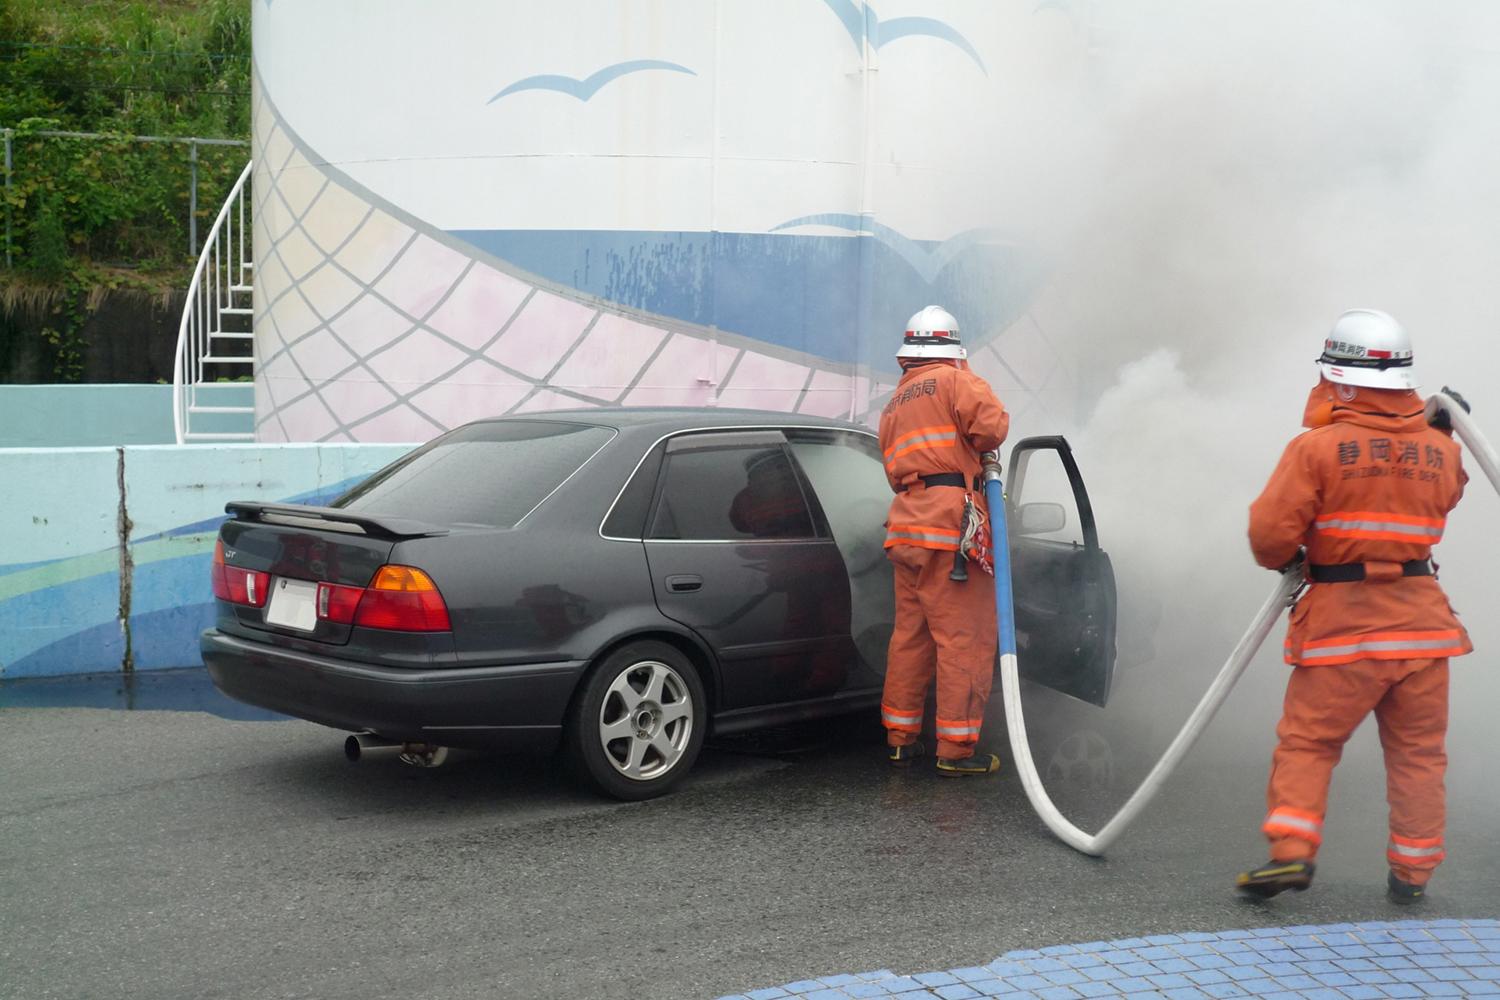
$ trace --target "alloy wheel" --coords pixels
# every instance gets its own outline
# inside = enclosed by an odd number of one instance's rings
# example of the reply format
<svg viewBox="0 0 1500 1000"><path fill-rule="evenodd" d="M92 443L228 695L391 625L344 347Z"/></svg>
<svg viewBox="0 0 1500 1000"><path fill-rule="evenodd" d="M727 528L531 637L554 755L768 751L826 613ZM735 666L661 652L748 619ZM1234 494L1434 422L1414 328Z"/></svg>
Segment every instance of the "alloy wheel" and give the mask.
<svg viewBox="0 0 1500 1000"><path fill-rule="evenodd" d="M695 723L693 702L686 682L672 666L659 661L647 660L635 663L620 672L606 690L598 720L598 735L605 757L619 774L636 781L651 781L664 775L681 760L690 743Z"/></svg>

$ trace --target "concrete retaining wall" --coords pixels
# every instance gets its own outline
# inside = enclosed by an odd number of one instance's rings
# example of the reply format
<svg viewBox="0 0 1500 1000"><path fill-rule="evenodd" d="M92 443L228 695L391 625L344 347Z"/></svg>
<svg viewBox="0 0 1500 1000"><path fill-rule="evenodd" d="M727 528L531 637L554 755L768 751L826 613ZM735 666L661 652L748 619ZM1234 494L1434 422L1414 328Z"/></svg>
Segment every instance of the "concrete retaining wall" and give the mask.
<svg viewBox="0 0 1500 1000"><path fill-rule="evenodd" d="M411 449L411 445L296 445L168 446L55 449L0 449L0 679L198 665L197 636L213 620L208 565L225 502L244 499L322 503Z"/></svg>
<svg viewBox="0 0 1500 1000"><path fill-rule="evenodd" d="M172 386L156 384L81 384L73 385L0 385L0 448L48 448L172 444L175 440L172 416ZM218 406L254 406L253 386L248 383L229 383L199 387L199 403ZM236 427L230 418L219 418L224 426L209 426L217 416L199 417L194 429L208 431L245 429L248 425L242 417Z"/></svg>

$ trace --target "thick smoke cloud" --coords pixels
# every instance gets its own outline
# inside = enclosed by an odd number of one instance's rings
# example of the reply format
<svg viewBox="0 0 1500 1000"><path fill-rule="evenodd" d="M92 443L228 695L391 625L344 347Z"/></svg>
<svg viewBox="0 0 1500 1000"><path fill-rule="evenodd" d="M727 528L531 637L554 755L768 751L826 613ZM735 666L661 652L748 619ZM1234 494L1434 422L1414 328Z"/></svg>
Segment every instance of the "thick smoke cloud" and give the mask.
<svg viewBox="0 0 1500 1000"><path fill-rule="evenodd" d="M1109 716L1156 750L1165 744L1274 582L1253 566L1245 540L1246 512L1299 423L1324 333L1343 309L1365 306L1389 310L1411 330L1425 392L1449 383L1467 393L1481 423L1500 439L1500 304L1493 289L1500 258L1500 6L1482 2L1136 2L1126 4L1044 3L1054 77L1031 100L1025 117L1046 130L1005 168L1026 196L997 196L997 212L1016 220L1052 262L1058 338L1076 345L1086 405L1070 430L1121 582L1123 671ZM1455 777L1495 752L1491 717L1500 705L1500 628L1492 611L1500 503L1472 462L1473 483L1438 552L1444 584L1473 635L1477 653L1455 663L1453 747ZM1221 745L1258 758L1269 752L1283 679L1279 626L1217 730ZM1362 736L1350 758L1372 764L1379 756Z"/></svg>

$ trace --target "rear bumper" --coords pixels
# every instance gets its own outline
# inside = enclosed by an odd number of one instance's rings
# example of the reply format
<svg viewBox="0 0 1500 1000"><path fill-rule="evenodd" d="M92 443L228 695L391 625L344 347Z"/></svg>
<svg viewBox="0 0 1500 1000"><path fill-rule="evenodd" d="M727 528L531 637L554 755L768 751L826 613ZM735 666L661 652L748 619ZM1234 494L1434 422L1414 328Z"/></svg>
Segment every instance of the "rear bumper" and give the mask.
<svg viewBox="0 0 1500 1000"><path fill-rule="evenodd" d="M413 670L342 661L237 638L210 628L201 636L200 647L212 681L223 693L237 700L338 729L374 732L391 739L425 741L444 746L547 750L557 745L567 705L587 663L576 661L496 667Z"/></svg>

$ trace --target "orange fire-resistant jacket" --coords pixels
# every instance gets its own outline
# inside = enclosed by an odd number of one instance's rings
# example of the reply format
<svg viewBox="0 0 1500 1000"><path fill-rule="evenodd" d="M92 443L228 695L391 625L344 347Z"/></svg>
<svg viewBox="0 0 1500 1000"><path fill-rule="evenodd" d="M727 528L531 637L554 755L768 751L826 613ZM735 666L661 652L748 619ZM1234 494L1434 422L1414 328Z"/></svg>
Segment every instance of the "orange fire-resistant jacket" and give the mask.
<svg viewBox="0 0 1500 1000"><path fill-rule="evenodd" d="M1284 653L1288 663L1306 666L1335 665L1366 659L1441 658L1465 654L1473 649L1435 576L1400 577L1400 563L1428 558L1444 531L1446 515L1459 502L1467 477L1462 468L1459 447L1448 434L1428 426L1423 416L1423 400L1413 391L1359 388L1349 401L1324 380L1310 394L1304 424L1311 428L1290 442L1264 491L1251 506L1249 536L1253 555L1262 567L1277 568L1288 563L1303 545L1312 564L1365 563L1367 578L1359 582L1313 583L1292 610Z"/></svg>
<svg viewBox="0 0 1500 1000"><path fill-rule="evenodd" d="M888 480L897 493L889 510L885 546L905 545L949 551L959 548L964 494L980 470L980 453L998 448L1008 434L1009 416L987 383L973 372L939 361L906 370L882 414L879 426L879 438ZM956 472L964 475L967 488L924 487L921 476ZM983 494L978 494L975 502L983 507Z"/></svg>

